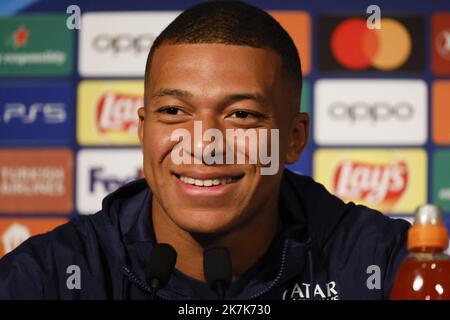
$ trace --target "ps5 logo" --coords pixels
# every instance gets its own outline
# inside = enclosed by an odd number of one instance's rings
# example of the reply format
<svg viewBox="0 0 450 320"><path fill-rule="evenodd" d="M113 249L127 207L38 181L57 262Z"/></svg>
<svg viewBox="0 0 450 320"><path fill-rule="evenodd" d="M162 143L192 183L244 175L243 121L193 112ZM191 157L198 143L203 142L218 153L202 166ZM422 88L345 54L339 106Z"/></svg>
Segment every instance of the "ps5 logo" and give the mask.
<svg viewBox="0 0 450 320"><path fill-rule="evenodd" d="M59 124L65 122L67 117L65 103L32 103L29 107L22 103L8 103L4 105L2 112L1 121L6 124L18 121L19 123L26 124L32 124L41 119L43 123L50 124Z"/></svg>

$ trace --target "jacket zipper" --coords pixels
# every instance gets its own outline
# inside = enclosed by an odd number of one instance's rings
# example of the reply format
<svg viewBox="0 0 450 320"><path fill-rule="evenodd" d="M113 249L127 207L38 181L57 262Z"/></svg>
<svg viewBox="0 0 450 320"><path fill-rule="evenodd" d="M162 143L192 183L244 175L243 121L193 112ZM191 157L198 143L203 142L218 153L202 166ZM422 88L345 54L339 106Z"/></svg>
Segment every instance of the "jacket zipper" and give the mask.
<svg viewBox="0 0 450 320"><path fill-rule="evenodd" d="M288 240L285 240L282 254L280 271L279 272L276 277L267 288L260 292L246 299L246 300L250 300L255 299L265 294L271 290L276 285L277 285L283 275L286 263L286 254L287 250Z"/></svg>
<svg viewBox="0 0 450 320"><path fill-rule="evenodd" d="M277 285L281 278L284 272L286 263L286 256L288 241L287 239L284 243L281 261L281 266L279 271L276 277L267 288L260 292L253 295L245 300L250 300L255 299L265 294ZM152 289L143 281L136 277L127 266L122 267L122 272L127 276L130 281L146 292L151 293ZM169 296L161 295L157 293L156 296L164 300L170 300Z"/></svg>
<svg viewBox="0 0 450 320"><path fill-rule="evenodd" d="M122 266L122 271L124 274L129 280L129 281L133 283L141 289L151 294L152 290L145 282L140 279L135 275L133 273L127 266ZM159 295L161 294L156 293L156 296L164 300L170 300L170 298L164 295Z"/></svg>

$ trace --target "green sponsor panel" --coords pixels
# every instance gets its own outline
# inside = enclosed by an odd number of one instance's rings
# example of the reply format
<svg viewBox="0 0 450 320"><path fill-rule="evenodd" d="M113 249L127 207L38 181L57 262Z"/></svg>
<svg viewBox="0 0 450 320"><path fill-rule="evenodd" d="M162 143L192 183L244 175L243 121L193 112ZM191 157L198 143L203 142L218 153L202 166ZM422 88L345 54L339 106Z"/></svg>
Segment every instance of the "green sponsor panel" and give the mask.
<svg viewBox="0 0 450 320"><path fill-rule="evenodd" d="M439 150L434 153L433 162L433 202L442 208L445 212L450 212L450 150Z"/></svg>
<svg viewBox="0 0 450 320"><path fill-rule="evenodd" d="M71 73L73 69L73 59L74 31L68 29L66 25L66 15L45 14L47 15L35 14L37 15L26 15L0 18L0 76L36 76L67 75Z"/></svg>
<svg viewBox="0 0 450 320"><path fill-rule="evenodd" d="M305 80L303 80L302 89L301 103L300 110L303 112L305 112L309 113L310 111L310 88L309 83Z"/></svg>

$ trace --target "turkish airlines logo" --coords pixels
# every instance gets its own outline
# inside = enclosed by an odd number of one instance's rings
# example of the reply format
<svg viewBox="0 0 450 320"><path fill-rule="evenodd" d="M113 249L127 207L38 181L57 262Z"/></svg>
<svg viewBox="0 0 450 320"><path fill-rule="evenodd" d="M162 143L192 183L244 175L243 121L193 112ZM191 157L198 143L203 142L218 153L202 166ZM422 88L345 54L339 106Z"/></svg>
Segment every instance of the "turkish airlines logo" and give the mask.
<svg viewBox="0 0 450 320"><path fill-rule="evenodd" d="M377 205L383 204L389 207L394 206L404 193L408 182L408 168L405 162L401 161L387 164L373 164L361 162L345 161L338 165L334 176L333 187L335 194L343 199L368 202Z"/></svg>
<svg viewBox="0 0 450 320"><path fill-rule="evenodd" d="M397 71L422 71L424 67L424 21L422 17L412 16L393 17L384 15L380 20L381 28L368 29L366 18L354 16L350 17L340 16L319 16L319 69L326 71L344 70L353 71L380 71L384 72Z"/></svg>
<svg viewBox="0 0 450 320"><path fill-rule="evenodd" d="M118 131L127 132L130 134L136 134L138 125L137 109L143 105L143 101L142 96L137 96L126 94L122 94L111 92L101 95L97 108L97 122L98 130L102 133L106 133L112 131Z"/></svg>
<svg viewBox="0 0 450 320"><path fill-rule="evenodd" d="M1 195L14 196L22 195L27 196L52 196L57 197L65 195L67 193L65 183L66 178L65 173L65 168L62 166L47 166L43 167L23 166L1 166L0 171L1 178L0 191Z"/></svg>
<svg viewBox="0 0 450 320"><path fill-rule="evenodd" d="M72 170L73 166L72 151L69 149L44 149L40 150L30 149L4 149L0 151L0 212L13 213L19 212L32 213L42 212L47 213L62 213L71 212L73 207L72 200Z"/></svg>

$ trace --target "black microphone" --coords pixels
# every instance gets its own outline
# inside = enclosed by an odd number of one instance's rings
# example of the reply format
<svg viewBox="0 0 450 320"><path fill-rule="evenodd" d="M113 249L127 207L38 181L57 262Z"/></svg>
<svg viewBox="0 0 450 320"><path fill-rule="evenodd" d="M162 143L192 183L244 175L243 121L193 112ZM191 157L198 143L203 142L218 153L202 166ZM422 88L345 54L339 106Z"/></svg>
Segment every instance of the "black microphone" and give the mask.
<svg viewBox="0 0 450 320"><path fill-rule="evenodd" d="M206 281L209 286L217 295L220 300L225 299L225 292L231 283L232 273L232 266L230 254L228 249L224 247L216 246L205 248L204 253L204 273Z"/></svg>
<svg viewBox="0 0 450 320"><path fill-rule="evenodd" d="M151 300L154 300L156 296L156 292L167 284L169 280L176 263L177 253L171 245L162 243L157 245L152 249L150 261L148 269L149 278L150 286L152 290L151 295Z"/></svg>

